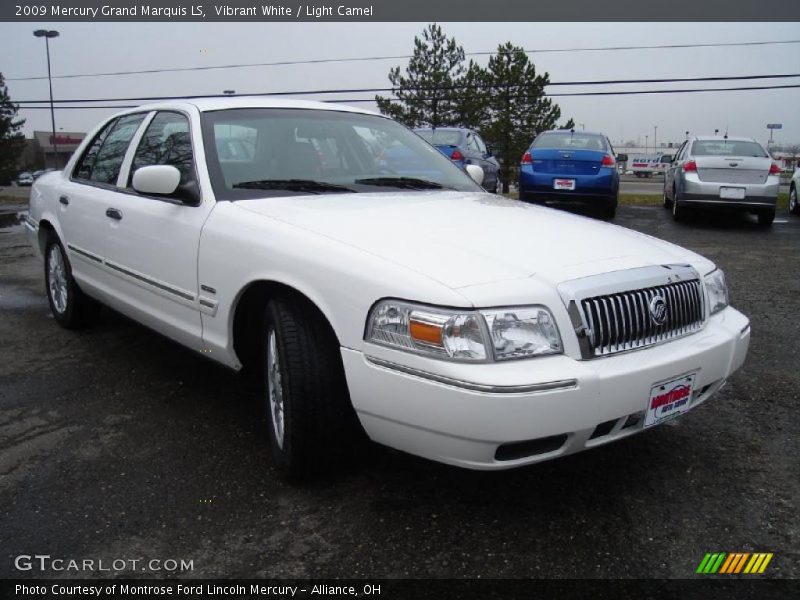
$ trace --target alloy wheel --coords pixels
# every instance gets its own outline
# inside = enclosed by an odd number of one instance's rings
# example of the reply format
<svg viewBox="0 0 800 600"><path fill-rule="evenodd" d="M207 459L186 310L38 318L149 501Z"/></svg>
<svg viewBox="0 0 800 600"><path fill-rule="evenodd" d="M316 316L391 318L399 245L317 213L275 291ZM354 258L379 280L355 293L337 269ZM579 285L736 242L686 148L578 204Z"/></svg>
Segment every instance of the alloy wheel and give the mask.
<svg viewBox="0 0 800 600"><path fill-rule="evenodd" d="M275 330L271 329L268 335L267 358L267 373L269 406L272 424L276 442L279 448L283 448L284 442L284 406L283 389L281 377L280 361L277 346L277 342Z"/></svg>
<svg viewBox="0 0 800 600"><path fill-rule="evenodd" d="M65 313L68 302L68 288L65 261L60 247L55 244L51 246L48 257L48 290L55 310L59 313Z"/></svg>

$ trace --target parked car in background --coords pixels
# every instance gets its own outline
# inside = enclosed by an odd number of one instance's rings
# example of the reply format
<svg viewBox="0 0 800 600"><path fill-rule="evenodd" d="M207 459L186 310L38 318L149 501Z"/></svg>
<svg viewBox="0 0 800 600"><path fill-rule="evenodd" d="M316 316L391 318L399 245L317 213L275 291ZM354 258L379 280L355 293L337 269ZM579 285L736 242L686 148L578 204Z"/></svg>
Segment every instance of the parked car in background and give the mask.
<svg viewBox="0 0 800 600"><path fill-rule="evenodd" d="M757 215L759 223L763 226L771 225L775 217L781 170L761 144L752 138L724 136L692 136L682 144L666 173L663 194L664 207L672 210L673 217L677 220L683 219L690 208L695 207L748 211Z"/></svg>
<svg viewBox="0 0 800 600"><path fill-rule="evenodd" d="M800 167L796 167L794 174L790 182L789 199L789 210L791 214L800 215L800 202L798 202L798 190L800 187Z"/></svg>
<svg viewBox="0 0 800 600"><path fill-rule="evenodd" d="M457 165L462 168L469 164L478 165L484 172L483 187L490 192L499 193L501 184L499 175L500 171L498 162L488 147L477 132L463 128L421 128L413 130L419 135L437 148Z"/></svg>
<svg viewBox="0 0 800 600"><path fill-rule="evenodd" d="M29 172L21 172L17 177L16 182L18 186L31 186L34 181L33 175Z"/></svg>
<svg viewBox="0 0 800 600"><path fill-rule="evenodd" d="M54 168L46 168L46 169L34 171L32 175L34 180L36 180L42 176L43 175L57 170Z"/></svg>
<svg viewBox="0 0 800 600"><path fill-rule="evenodd" d="M519 180L519 198L524 201L538 203L577 205L588 208L603 218L610 219L615 216L618 199L620 177L617 168L617 160L624 162L628 157L623 154L616 157L610 140L604 134L564 130L541 132L533 141L530 147L521 160Z"/></svg>
<svg viewBox="0 0 800 600"><path fill-rule="evenodd" d="M597 447L675 419L708 400L744 362L750 338L749 320L729 305L724 275L710 260L675 245L634 232L490 194L478 186L484 171L471 163L464 172L410 130L382 115L340 105L274 99L220 98L140 106L107 119L80 145L63 172L47 174L34 183L25 222L29 242L44 260L45 289L55 322L68 329L85 325L102 302L222 365L258 375L274 464L292 477L326 470L332 458L342 459L364 432L374 441L429 459L473 469L509 469ZM246 138L253 153L231 153L230 137ZM405 170L414 162L424 165L423 174ZM316 149L326 146L330 154L322 159ZM393 152L370 148L376 141Z"/></svg>

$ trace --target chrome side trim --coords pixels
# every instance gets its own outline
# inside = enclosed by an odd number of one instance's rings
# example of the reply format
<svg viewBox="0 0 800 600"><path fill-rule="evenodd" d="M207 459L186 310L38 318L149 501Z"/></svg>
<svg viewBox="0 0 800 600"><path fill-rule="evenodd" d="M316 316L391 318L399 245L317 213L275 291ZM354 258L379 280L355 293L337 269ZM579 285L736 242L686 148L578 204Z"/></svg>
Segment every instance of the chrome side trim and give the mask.
<svg viewBox="0 0 800 600"><path fill-rule="evenodd" d="M115 263L106 260L105 265L109 268L141 282L189 301L194 302L196 297L188 292L167 285L135 272Z"/></svg>
<svg viewBox="0 0 800 600"><path fill-rule="evenodd" d="M25 225L34 232L37 232L39 228L38 222L37 222L28 215L30 214L25 213L23 219Z"/></svg>
<svg viewBox="0 0 800 600"><path fill-rule="evenodd" d="M469 382L444 376L374 357L365 355L367 362L379 367L399 372L452 387L473 391L496 394L514 394L531 393L576 388L578 383L576 379L563 380L532 384L502 386Z"/></svg>
<svg viewBox="0 0 800 600"><path fill-rule="evenodd" d="M102 257L77 247L71 244L67 244L68 249L73 252L80 256L101 264L103 264L103 260Z"/></svg>

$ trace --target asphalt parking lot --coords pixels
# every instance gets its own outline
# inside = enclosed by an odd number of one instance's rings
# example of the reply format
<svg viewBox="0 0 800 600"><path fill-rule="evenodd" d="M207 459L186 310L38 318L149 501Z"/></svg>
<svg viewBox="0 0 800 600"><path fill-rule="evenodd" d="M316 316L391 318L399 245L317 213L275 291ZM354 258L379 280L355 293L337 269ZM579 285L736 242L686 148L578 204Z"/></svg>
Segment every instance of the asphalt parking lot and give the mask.
<svg viewBox="0 0 800 600"><path fill-rule="evenodd" d="M232 373L106 309L94 329L78 333L61 330L50 316L42 281L42 267L25 242L15 214L0 220L0 557L0 577L57 575L15 571L14 556L39 553L68 559L165 558L193 560L194 577L604 577L613 578L692 577L705 552L774 552L767 574L774 577L800 577L800 421L797 416L800 381L800 310L800 219L780 212L771 230L758 229L753 217L699 215L687 224L675 224L661 207L621 207L614 222L686 246L715 260L727 273L733 304L752 320L752 344L747 362L720 393L681 420L609 446L521 470L497 473L472 472L439 465L374 446L366 449L363 458L328 480L299 487L282 482L270 463L264 416L249 386Z"/></svg>

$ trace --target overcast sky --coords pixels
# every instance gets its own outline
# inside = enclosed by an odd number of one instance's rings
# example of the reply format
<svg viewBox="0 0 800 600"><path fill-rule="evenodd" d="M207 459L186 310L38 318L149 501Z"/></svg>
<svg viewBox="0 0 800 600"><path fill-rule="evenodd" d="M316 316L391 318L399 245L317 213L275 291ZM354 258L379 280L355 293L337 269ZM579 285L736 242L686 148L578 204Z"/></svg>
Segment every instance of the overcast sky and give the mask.
<svg viewBox="0 0 800 600"><path fill-rule="evenodd" d="M411 54L413 37L421 32L426 23L255 23L251 24L193 23L78 23L38 24L0 23L0 69L7 79L46 74L44 42L32 36L34 28L57 28L62 35L51 43L53 75L64 74L309 59ZM570 98L557 98L563 114L590 129L604 132L613 140L653 141L654 126L658 126L658 141L680 141L686 131L711 134L715 128L767 140L766 123L783 123L783 130L775 133L778 143L800 142L800 88L780 90ZM207 94L232 89L238 93L335 88L386 87L389 67L406 62L397 60L267 67L53 80L56 99ZM786 40L800 39L797 23L719 24L641 23L551 24L541 23L442 23L443 28L469 52L491 51L508 40L527 49ZM537 70L550 72L551 81L716 76L800 73L800 43L768 46L532 54ZM65 131L87 131L112 110L62 110L56 112L56 127ZM11 95L16 100L47 99L47 80L33 81L6 81ZM22 110L27 132L50 129L49 110ZM613 89L632 89L699 86L687 83L617 86ZM770 85L766 82L721 82L710 86ZM589 88L549 88L553 91L588 91ZM774 83L800 83L799 77ZM476 57L484 65L488 57Z"/></svg>

